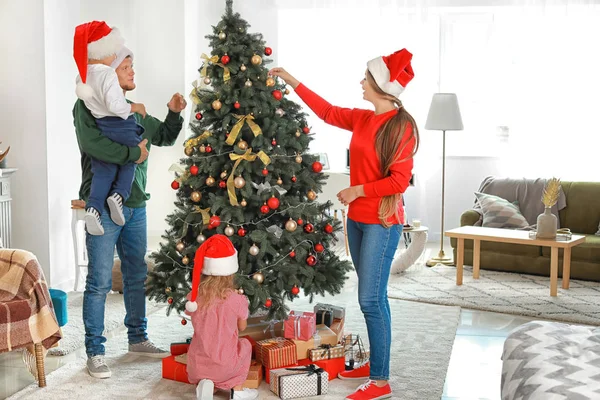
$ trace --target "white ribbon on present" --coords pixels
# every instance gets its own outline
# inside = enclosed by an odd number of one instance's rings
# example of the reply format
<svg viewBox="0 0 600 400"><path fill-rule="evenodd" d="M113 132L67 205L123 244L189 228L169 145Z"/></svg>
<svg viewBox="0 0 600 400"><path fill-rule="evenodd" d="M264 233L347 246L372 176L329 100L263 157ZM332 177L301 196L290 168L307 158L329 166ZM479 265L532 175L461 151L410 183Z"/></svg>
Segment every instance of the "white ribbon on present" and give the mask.
<svg viewBox="0 0 600 400"><path fill-rule="evenodd" d="M273 186L271 186L269 182L258 184L254 183L256 182L251 182L252 186L256 189L257 189L259 195L263 193L261 192L267 191L271 191L269 190L274 189L278 191L281 196L285 195L288 191L284 189L277 185Z"/></svg>

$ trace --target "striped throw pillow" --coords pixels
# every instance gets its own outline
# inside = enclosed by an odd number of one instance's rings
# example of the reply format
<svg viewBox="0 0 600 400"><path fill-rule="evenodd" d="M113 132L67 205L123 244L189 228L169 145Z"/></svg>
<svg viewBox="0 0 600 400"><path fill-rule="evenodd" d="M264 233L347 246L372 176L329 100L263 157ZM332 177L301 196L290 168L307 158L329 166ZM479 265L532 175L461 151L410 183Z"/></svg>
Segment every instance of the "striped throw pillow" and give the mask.
<svg viewBox="0 0 600 400"><path fill-rule="evenodd" d="M512 203L507 200L497 196L476 192L474 193L479 203L483 213L482 227L503 228L524 228L529 226L527 221L520 211L520 209L517 202Z"/></svg>

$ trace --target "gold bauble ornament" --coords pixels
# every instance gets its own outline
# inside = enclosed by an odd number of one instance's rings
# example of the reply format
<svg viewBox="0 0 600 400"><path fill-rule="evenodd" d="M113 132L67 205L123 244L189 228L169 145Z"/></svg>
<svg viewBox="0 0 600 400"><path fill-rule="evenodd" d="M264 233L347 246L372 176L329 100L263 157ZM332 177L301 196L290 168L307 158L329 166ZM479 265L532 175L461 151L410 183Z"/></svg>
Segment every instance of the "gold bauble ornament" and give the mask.
<svg viewBox="0 0 600 400"><path fill-rule="evenodd" d="M185 265L188 265L190 261L189 257L188 256L184 256L182 259L182 263Z"/></svg>
<svg viewBox="0 0 600 400"><path fill-rule="evenodd" d="M277 180L277 184L280 185L284 184L283 183L282 179L279 177Z"/></svg>
<svg viewBox="0 0 600 400"><path fill-rule="evenodd" d="M301 134L300 130L297 130L295 134L296 137L300 137L301 135Z"/></svg>
<svg viewBox="0 0 600 400"><path fill-rule="evenodd" d="M228 225L224 230L225 235L230 236L232 236L235 232L234 228Z"/></svg>
<svg viewBox="0 0 600 400"><path fill-rule="evenodd" d="M307 194L307 198L312 201L316 199L317 197L317 193L312 190L310 190Z"/></svg>
<svg viewBox="0 0 600 400"><path fill-rule="evenodd" d="M202 144L199 149L199 150L201 153L205 153L206 152L206 148L204 144Z"/></svg>
<svg viewBox="0 0 600 400"><path fill-rule="evenodd" d="M253 84L251 83L253 82L248 79L245 83L245 86L248 87L252 87Z"/></svg>
<svg viewBox="0 0 600 400"><path fill-rule="evenodd" d="M222 106L222 102L221 104L220 100L216 100L212 102L212 108L215 110L220 110Z"/></svg>
<svg viewBox="0 0 600 400"><path fill-rule="evenodd" d="M254 243L249 249L249 253L254 256L258 255L260 250Z"/></svg>
<svg viewBox="0 0 600 400"><path fill-rule="evenodd" d="M239 189L243 188L245 186L246 182L243 177L239 176L234 179L234 186Z"/></svg>
<svg viewBox="0 0 600 400"><path fill-rule="evenodd" d="M247 205L247 201L245 199L242 199L241 203L240 201L240 204L242 207L246 207Z"/></svg>
<svg viewBox="0 0 600 400"><path fill-rule="evenodd" d="M221 180L222 179L226 179L228 174L227 175L227 171L223 171L220 175Z"/></svg>
<svg viewBox="0 0 600 400"><path fill-rule="evenodd" d="M194 151L194 148L192 147L185 147L184 152L187 156L192 156Z"/></svg>
<svg viewBox="0 0 600 400"><path fill-rule="evenodd" d="M262 284L264 281L264 275L260 272L256 272L258 273L253 274L252 278L259 284Z"/></svg>
<svg viewBox="0 0 600 400"><path fill-rule="evenodd" d="M246 150L248 147L248 143L246 141L242 140L240 140L237 145L241 150Z"/></svg>
<svg viewBox="0 0 600 400"><path fill-rule="evenodd" d="M285 229L289 232L294 232L297 228L297 222L291 218L286 222L285 227Z"/></svg>
<svg viewBox="0 0 600 400"><path fill-rule="evenodd" d="M262 62L262 57L259 57L261 56L254 54L251 59L252 64L256 65L260 65Z"/></svg>
<svg viewBox="0 0 600 400"><path fill-rule="evenodd" d="M266 85L267 87L271 87L275 85L275 80L271 77L270 77L266 79Z"/></svg>
<svg viewBox="0 0 600 400"><path fill-rule="evenodd" d="M193 191L190 196L191 200L194 202L198 202L200 201L202 197L201 193L197 191Z"/></svg>
<svg viewBox="0 0 600 400"><path fill-rule="evenodd" d="M298 154L295 158L296 163L302 163L302 156Z"/></svg>
<svg viewBox="0 0 600 400"><path fill-rule="evenodd" d="M199 234L196 239L198 243L203 243L206 239L206 238L203 234Z"/></svg>
<svg viewBox="0 0 600 400"><path fill-rule="evenodd" d="M221 31L218 35L219 39L221 40L225 40L227 36L224 32Z"/></svg>
<svg viewBox="0 0 600 400"><path fill-rule="evenodd" d="M171 287L167 287L165 290L166 295L167 294L170 294L172 291Z"/></svg>
<svg viewBox="0 0 600 400"><path fill-rule="evenodd" d="M185 248L185 244L183 242L179 242L176 244L176 248L178 252L182 252Z"/></svg>
<svg viewBox="0 0 600 400"><path fill-rule="evenodd" d="M239 294L242 295L244 294L244 292L243 288L239 288L238 291Z"/></svg>
<svg viewBox="0 0 600 400"><path fill-rule="evenodd" d="M211 176L209 176L206 180L206 185L209 186L213 186L215 183L215 179Z"/></svg>
<svg viewBox="0 0 600 400"><path fill-rule="evenodd" d="M246 71L247 67L243 64L240 66L240 70L242 71Z"/></svg>
<svg viewBox="0 0 600 400"><path fill-rule="evenodd" d="M209 85L211 83L211 79L209 77L205 77L203 81L205 83L203 84Z"/></svg>
<svg viewBox="0 0 600 400"><path fill-rule="evenodd" d="M289 96L290 90L286 88L284 92L287 96L288 94Z"/></svg>

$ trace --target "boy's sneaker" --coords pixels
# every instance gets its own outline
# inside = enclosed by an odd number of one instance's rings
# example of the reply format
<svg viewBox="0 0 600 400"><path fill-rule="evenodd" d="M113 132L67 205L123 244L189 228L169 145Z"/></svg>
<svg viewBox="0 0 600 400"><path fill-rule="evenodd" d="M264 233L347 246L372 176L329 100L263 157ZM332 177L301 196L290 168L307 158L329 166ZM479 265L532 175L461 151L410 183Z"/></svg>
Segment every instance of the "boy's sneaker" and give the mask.
<svg viewBox="0 0 600 400"><path fill-rule="evenodd" d="M107 200L110 212L110 216L112 220L116 225L123 226L125 225L125 219L123 211L123 199L121 195L117 193L114 193L108 197Z"/></svg>
<svg viewBox="0 0 600 400"><path fill-rule="evenodd" d="M104 230L101 221L100 217L100 213L94 207L89 207L86 211L86 213L84 217L85 225L87 232L91 235L99 236L104 234Z"/></svg>
<svg viewBox="0 0 600 400"><path fill-rule="evenodd" d="M344 380L364 380L370 378L370 363L368 362L363 365L357 368L351 370L345 371L338 373L338 378Z"/></svg>
<svg viewBox="0 0 600 400"><path fill-rule="evenodd" d="M171 355L169 352L158 347L149 340L134 344L129 344L129 353L141 355L154 358L165 358Z"/></svg>
<svg viewBox="0 0 600 400"><path fill-rule="evenodd" d="M231 399L236 400L253 400L258 399L258 391L255 389L251 389L245 388L241 391L237 391L231 390Z"/></svg>
<svg viewBox="0 0 600 400"><path fill-rule="evenodd" d="M87 368L89 373L92 377L97 378L103 379L111 377L111 372L107 365L105 361L104 355L96 355L94 356L88 357L87 364Z"/></svg>
<svg viewBox="0 0 600 400"><path fill-rule="evenodd" d="M198 384L196 390L196 396L197 400L213 400L214 387L214 383L210 380L206 379L202 379Z"/></svg>
<svg viewBox="0 0 600 400"><path fill-rule="evenodd" d="M382 387L377 386L373 380L369 380L362 385L352 394L347 397L346 396L346 400L370 400L387 399L392 397L392 392L389 383Z"/></svg>

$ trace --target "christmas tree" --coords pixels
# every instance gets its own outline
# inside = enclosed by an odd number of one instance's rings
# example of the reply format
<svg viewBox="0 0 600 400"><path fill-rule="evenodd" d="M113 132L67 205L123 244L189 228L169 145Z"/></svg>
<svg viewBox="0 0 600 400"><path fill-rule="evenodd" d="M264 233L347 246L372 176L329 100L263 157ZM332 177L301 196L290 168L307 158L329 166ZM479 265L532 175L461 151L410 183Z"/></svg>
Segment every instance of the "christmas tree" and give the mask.
<svg viewBox="0 0 600 400"><path fill-rule="evenodd" d="M232 0L227 0L225 14L208 37L212 51L210 57L204 54L199 78L190 95L194 107L195 119L189 124L194 135L184 142L185 157L172 169L177 173L171 187L178 191L174 212L166 218L170 228L165 232L159 251L152 254L156 265L146 288L150 298L169 302L168 311L183 312L190 287L194 255L201 243L215 233L227 234L238 251L240 269L235 279L237 290L249 297L250 313L267 309L269 318L283 318L288 310L284 300L293 300L302 291L308 296L339 293L351 267L350 262L338 258L331 250L336 241L335 232L341 230L341 223L331 216L330 203L320 204L316 198L327 178L317 157L307 153L312 134L301 107L285 97L290 93L283 83L269 76L265 65L272 61L264 57L273 54L261 35L248 33L249 24L232 10Z"/></svg>

